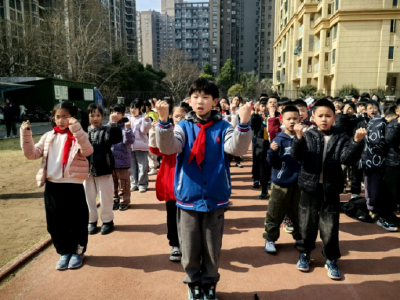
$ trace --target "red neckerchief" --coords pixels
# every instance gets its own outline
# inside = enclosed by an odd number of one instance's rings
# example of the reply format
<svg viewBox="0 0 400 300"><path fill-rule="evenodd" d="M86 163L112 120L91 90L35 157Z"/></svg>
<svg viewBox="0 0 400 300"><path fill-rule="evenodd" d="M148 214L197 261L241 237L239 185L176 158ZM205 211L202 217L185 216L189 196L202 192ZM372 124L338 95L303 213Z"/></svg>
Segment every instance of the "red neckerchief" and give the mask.
<svg viewBox="0 0 400 300"><path fill-rule="evenodd" d="M195 124L200 127L200 131L197 136L193 146L190 152L189 160L188 163L190 164L194 157L195 155L196 157L196 161L198 165L200 170L202 170L201 165L202 161L203 161L205 156L206 136L206 129L213 125L214 121L207 122L209 123L203 125L199 123Z"/></svg>
<svg viewBox="0 0 400 300"><path fill-rule="evenodd" d="M55 134L67 134L67 139L64 146L62 159L63 171L63 178L64 176L64 172L69 158L69 154L73 141L75 141L75 139L73 135L68 128L64 130L62 130L57 126L55 127L54 128Z"/></svg>

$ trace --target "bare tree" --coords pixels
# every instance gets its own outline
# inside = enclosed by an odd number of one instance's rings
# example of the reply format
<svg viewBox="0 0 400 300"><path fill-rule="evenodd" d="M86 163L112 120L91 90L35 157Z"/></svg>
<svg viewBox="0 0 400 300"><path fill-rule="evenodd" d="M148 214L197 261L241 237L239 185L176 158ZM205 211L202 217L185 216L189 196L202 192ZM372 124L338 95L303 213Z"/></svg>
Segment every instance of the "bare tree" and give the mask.
<svg viewBox="0 0 400 300"><path fill-rule="evenodd" d="M191 83L199 77L200 71L197 65L190 62L187 55L179 49L170 49L165 52L160 64L160 69L164 70L167 74L163 81L166 87L167 91L171 94L175 101L182 101L188 93L188 89Z"/></svg>

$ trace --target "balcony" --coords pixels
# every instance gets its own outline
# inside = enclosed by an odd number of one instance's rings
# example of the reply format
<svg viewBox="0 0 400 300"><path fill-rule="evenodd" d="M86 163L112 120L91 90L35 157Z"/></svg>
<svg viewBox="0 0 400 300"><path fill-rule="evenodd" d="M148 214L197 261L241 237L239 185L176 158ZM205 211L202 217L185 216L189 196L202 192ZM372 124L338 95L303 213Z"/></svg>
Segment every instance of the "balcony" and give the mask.
<svg viewBox="0 0 400 300"><path fill-rule="evenodd" d="M329 65L329 61L325 61L324 64L324 69L327 70L328 70Z"/></svg>

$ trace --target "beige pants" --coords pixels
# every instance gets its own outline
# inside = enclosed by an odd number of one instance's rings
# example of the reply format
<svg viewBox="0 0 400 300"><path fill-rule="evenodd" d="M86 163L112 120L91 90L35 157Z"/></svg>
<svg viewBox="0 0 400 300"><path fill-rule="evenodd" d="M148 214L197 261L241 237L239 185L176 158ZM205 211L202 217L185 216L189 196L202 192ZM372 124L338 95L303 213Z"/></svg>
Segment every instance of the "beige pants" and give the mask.
<svg viewBox="0 0 400 300"><path fill-rule="evenodd" d="M159 164L157 160L157 155L154 154L149 151L148 153L148 157L149 167L151 169L158 169L156 168L160 165Z"/></svg>
<svg viewBox="0 0 400 300"><path fill-rule="evenodd" d="M100 216L103 223L107 223L113 221L114 217L113 208L113 196L114 192L113 179L112 175L107 175L95 177L91 174L90 176L84 183L86 198L89 210L89 222L92 223L97 222L98 218L98 211L96 201L97 195L99 195L100 205Z"/></svg>

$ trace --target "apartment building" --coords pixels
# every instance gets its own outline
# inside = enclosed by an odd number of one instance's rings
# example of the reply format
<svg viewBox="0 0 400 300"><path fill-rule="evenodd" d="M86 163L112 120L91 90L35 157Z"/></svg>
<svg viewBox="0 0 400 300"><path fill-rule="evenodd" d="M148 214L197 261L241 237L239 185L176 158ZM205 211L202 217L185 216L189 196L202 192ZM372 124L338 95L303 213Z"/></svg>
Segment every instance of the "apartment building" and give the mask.
<svg viewBox="0 0 400 300"><path fill-rule="evenodd" d="M120 11L121 15L122 25L121 23L122 31L122 50L124 54L128 57L132 59L138 59L137 52L136 19L136 1L132 0L126 0L121 2L122 7Z"/></svg>
<svg viewBox="0 0 400 300"><path fill-rule="evenodd" d="M272 77L273 48L274 8L274 0L210 0L210 15L211 63L215 73L219 74L220 70L228 59L232 59L234 63L238 73L247 73L258 75L262 78L268 77Z"/></svg>
<svg viewBox="0 0 400 300"><path fill-rule="evenodd" d="M139 62L143 63L143 52L142 37L142 33L141 16L141 12L138 11L136 14L136 25L137 31L136 29L137 53L137 58Z"/></svg>
<svg viewBox="0 0 400 300"><path fill-rule="evenodd" d="M182 3L185 1L181 0L161 0L161 14L166 14L171 17L174 17L175 15L175 3Z"/></svg>
<svg viewBox="0 0 400 300"><path fill-rule="evenodd" d="M367 90L379 87L388 88L395 90L400 88L400 53L398 49L400 42L398 20L400 16L399 0L364 1L364 0L276 0L275 8L274 72L273 81L277 89L288 94L302 86L309 84L316 86L319 91L327 95L334 95L343 85L352 83L361 90Z"/></svg>
<svg viewBox="0 0 400 300"><path fill-rule="evenodd" d="M175 30L176 48L180 49L188 54L190 60L201 68L207 62L209 62L210 55L209 32L209 7L210 7L208 2L189 2L185 3L175 3Z"/></svg>

